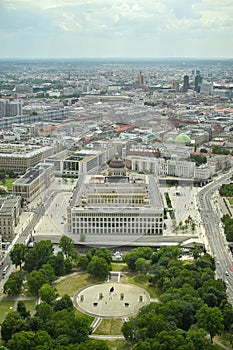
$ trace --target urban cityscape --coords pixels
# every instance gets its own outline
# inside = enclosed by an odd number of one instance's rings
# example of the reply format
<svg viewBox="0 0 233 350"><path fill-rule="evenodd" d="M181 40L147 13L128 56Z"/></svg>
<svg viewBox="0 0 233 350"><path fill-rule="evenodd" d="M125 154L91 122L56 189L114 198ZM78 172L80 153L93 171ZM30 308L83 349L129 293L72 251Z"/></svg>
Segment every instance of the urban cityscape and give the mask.
<svg viewBox="0 0 233 350"><path fill-rule="evenodd" d="M10 308L1 320L2 346L11 349L24 349L31 331L37 337L42 328L31 325L33 317L42 318L42 307L62 311L58 296L60 280L66 282L60 295L61 300L68 296L73 308L92 319L85 321L86 337L53 330L47 324L56 317L56 311L45 319L46 339L30 341L28 350L47 344L43 349L142 349L150 339L147 349L154 349L155 339L159 338L160 349L173 349L167 340L171 336L173 345L179 333L179 345L174 345L177 349L231 349L232 339L233 309L232 240L232 166L233 144L232 128L233 105L233 62L229 59L75 59L12 59L0 59L0 182L1 186L0 229L0 271L1 303L11 302ZM161 305L171 308L185 307L177 302L177 297L187 301L187 308L191 307L191 295L197 299L195 309L181 322L172 324ZM139 335L147 314L160 318L153 320L154 331L148 329L144 335ZM35 307L24 318L25 326L19 326L17 318L30 300ZM98 278L80 284L81 275L88 273ZM144 275L144 282L134 284L127 273L135 273L135 280ZM194 275L201 272L200 282L194 282ZM212 325L210 329L203 320L204 314ZM64 321L73 326L71 319L64 315ZM114 327L115 321L117 330L109 332L108 327ZM48 277L39 282L45 270ZM60 264L64 264L64 270L57 270ZM187 287L189 274L191 292ZM47 301L46 291L52 300ZM69 293L69 284L74 286ZM58 340L61 335L68 338Z"/></svg>

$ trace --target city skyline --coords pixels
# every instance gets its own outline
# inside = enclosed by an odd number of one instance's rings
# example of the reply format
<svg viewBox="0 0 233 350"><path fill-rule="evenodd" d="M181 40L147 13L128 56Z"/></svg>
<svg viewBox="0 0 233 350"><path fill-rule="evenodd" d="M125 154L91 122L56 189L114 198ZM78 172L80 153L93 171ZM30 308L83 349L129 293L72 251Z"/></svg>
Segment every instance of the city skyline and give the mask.
<svg viewBox="0 0 233 350"><path fill-rule="evenodd" d="M123 57L134 58L175 58L179 57L192 58L233 58L233 49L231 45L233 4L231 0L179 0L149 0L139 1L129 0L125 1L93 0L88 1L80 0L42 0L38 2L34 0L2 0L0 4L0 58L109 58L114 57L119 58Z"/></svg>

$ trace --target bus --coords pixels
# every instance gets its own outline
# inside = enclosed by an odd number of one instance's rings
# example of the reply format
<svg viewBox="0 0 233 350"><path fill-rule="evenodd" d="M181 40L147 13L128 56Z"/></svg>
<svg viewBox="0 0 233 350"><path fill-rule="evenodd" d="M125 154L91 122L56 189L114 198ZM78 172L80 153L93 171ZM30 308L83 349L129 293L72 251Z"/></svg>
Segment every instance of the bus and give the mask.
<svg viewBox="0 0 233 350"><path fill-rule="evenodd" d="M5 276L7 271L9 267L9 265L6 265L3 270L3 274L2 272L3 276Z"/></svg>

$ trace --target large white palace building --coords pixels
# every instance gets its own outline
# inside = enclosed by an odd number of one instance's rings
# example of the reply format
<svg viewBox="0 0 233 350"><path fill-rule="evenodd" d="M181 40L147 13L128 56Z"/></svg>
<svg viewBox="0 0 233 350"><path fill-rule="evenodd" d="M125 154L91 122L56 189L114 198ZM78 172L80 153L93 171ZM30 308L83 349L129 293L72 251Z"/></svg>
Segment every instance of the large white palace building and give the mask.
<svg viewBox="0 0 233 350"><path fill-rule="evenodd" d="M137 236L148 235L163 235L164 208L154 175L148 175L133 174L127 175L125 164L117 154L109 164L108 175L84 175L79 177L74 193L69 205L67 217L68 221L68 230L73 236L82 235L93 235L98 236L103 235L114 236L131 235Z"/></svg>

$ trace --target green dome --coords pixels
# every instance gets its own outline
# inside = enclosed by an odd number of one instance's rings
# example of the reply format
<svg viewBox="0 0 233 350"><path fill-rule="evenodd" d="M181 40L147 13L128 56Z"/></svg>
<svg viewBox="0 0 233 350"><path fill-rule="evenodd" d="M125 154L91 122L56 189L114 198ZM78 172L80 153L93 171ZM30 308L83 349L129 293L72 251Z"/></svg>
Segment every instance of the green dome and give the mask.
<svg viewBox="0 0 233 350"><path fill-rule="evenodd" d="M175 139L175 142L189 144L191 143L191 140L188 135L187 135L183 133L179 134Z"/></svg>
<svg viewBox="0 0 233 350"><path fill-rule="evenodd" d="M174 139L171 137L170 136L167 140L167 142L174 142Z"/></svg>
<svg viewBox="0 0 233 350"><path fill-rule="evenodd" d="M147 138L148 140L153 139L159 134L155 132L153 133L151 133L147 135Z"/></svg>

